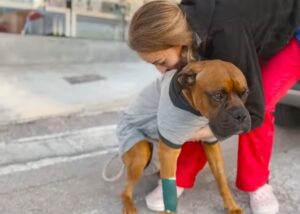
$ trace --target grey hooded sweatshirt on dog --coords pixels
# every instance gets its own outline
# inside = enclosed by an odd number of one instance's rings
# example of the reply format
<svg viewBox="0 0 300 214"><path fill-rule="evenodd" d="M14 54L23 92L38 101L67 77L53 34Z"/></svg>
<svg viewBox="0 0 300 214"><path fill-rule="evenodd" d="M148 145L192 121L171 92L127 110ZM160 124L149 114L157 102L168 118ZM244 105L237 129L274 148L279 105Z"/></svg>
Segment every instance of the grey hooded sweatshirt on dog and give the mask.
<svg viewBox="0 0 300 214"><path fill-rule="evenodd" d="M167 72L147 86L141 92L122 113L121 118L117 126L117 136L121 155L127 151L138 142L145 139L153 143L157 142L159 138L170 147L176 148L180 148L184 142L191 138L192 134L202 128L208 125L208 119L202 116L199 112L194 110L183 95L177 81L176 70ZM218 140L214 137L206 141L213 142Z"/></svg>

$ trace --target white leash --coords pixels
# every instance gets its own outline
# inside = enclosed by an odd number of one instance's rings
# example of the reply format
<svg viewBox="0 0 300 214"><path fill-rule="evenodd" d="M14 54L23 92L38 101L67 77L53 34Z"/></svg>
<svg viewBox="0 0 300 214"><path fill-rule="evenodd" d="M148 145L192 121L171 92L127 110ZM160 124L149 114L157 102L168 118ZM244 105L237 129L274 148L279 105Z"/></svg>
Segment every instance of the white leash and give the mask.
<svg viewBox="0 0 300 214"><path fill-rule="evenodd" d="M117 152L115 155L111 157L104 166L102 173L102 177L105 181L109 182L113 182L119 179L122 175L124 171L125 167L125 166L122 161L121 164L122 162L122 166L119 171L115 176L109 177L107 175L107 168L109 167L113 160L114 160L119 156Z"/></svg>

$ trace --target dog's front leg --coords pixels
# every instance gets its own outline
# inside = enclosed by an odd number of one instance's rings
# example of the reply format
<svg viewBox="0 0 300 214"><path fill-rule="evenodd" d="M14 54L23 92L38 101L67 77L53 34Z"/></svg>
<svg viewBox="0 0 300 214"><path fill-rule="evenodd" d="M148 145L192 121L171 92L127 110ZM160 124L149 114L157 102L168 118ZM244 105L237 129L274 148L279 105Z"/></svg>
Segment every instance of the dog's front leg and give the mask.
<svg viewBox="0 0 300 214"><path fill-rule="evenodd" d="M211 170L216 180L226 208L228 209L228 213L231 214L242 214L244 213L240 207L236 203L228 186L227 179L225 174L224 161L219 141L218 143L212 144L204 144L204 147L205 151L209 164Z"/></svg>
<svg viewBox="0 0 300 214"><path fill-rule="evenodd" d="M163 195L165 209L165 213L176 213L177 209L177 200L176 179L176 173L177 161L180 151L180 149L175 149L170 147L160 140L159 142L158 153L160 164L160 176L162 181Z"/></svg>

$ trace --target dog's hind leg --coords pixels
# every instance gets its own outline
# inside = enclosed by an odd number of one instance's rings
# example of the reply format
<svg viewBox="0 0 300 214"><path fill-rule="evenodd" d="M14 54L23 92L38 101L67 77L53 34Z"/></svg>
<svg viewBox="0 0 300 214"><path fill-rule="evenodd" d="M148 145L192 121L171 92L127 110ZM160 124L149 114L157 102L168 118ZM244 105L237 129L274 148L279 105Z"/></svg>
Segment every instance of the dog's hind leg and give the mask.
<svg viewBox="0 0 300 214"><path fill-rule="evenodd" d="M123 214L136 214L137 212L132 199L133 191L136 184L139 180L143 173L143 171L151 157L151 147L150 143L145 140L142 140L136 144L128 151L124 154L122 158L127 170L127 174L126 185L124 190L122 194L123 210Z"/></svg>
<svg viewBox="0 0 300 214"><path fill-rule="evenodd" d="M209 164L211 170L217 182L218 186L220 192L224 202L225 208L227 208L229 214L242 214L244 213L242 209L237 205L228 186L226 174L225 176L224 160L219 142L214 144L204 144L204 147L205 151Z"/></svg>

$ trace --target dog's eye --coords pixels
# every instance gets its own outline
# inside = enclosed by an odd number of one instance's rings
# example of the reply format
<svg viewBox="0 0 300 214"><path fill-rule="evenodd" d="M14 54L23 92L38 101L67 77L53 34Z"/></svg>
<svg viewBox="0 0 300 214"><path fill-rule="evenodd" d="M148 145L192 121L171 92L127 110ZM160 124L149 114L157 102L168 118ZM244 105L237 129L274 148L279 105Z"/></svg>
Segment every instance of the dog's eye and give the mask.
<svg viewBox="0 0 300 214"><path fill-rule="evenodd" d="M249 92L250 91L247 90L243 91L240 95L241 99L246 100L247 96L248 97Z"/></svg>
<svg viewBox="0 0 300 214"><path fill-rule="evenodd" d="M213 99L218 102L223 101L226 97L226 93L222 92L219 92L213 95L212 96Z"/></svg>

